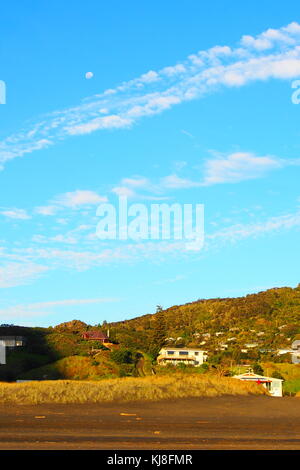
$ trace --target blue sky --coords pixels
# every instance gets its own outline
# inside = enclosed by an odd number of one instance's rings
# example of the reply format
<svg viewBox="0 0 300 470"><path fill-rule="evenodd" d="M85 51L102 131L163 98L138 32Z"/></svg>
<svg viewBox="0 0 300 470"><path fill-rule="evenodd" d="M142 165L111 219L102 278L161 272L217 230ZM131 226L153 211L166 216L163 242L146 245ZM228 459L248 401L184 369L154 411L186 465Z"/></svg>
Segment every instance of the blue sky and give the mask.
<svg viewBox="0 0 300 470"><path fill-rule="evenodd" d="M18 0L1 7L0 78L7 86L7 103L0 106L0 176L1 192L0 215L1 232L0 239L0 323L47 326L77 318L92 324L123 319L154 312L158 303L165 307L202 298L238 296L272 287L298 284L300 209L299 173L300 167L300 106L292 103L293 81L300 78L300 8L292 0L280 5L267 1L238 6L237 2L157 1L146 2L42 1ZM127 194L129 203L143 203L149 208L152 202L205 204L205 246L200 252L186 251L175 241L140 241L100 240L95 237L97 205L106 201L117 206L119 194Z"/></svg>

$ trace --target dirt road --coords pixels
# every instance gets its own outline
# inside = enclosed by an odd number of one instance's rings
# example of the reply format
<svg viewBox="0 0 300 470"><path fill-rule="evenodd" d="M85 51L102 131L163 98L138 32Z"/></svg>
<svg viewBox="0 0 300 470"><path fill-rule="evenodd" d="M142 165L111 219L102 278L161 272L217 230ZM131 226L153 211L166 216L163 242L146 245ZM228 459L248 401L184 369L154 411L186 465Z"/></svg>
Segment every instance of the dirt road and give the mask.
<svg viewBox="0 0 300 470"><path fill-rule="evenodd" d="M60 405L30 405L16 406L0 405L0 449L168 449L300 449L300 398L272 398L261 396L259 397L230 397L186 399L153 403Z"/></svg>

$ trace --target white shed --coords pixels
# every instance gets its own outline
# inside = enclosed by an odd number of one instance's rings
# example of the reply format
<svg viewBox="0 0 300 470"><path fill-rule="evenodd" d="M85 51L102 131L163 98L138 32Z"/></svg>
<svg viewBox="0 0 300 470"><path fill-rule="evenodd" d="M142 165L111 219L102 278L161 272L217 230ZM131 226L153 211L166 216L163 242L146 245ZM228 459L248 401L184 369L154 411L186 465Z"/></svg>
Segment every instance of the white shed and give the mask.
<svg viewBox="0 0 300 470"><path fill-rule="evenodd" d="M234 378L241 380L247 381L254 382L263 386L267 389L271 396L276 397L281 397L283 396L282 391L282 384L283 380L281 379L259 375L251 371L250 371L243 374L237 375L234 376Z"/></svg>

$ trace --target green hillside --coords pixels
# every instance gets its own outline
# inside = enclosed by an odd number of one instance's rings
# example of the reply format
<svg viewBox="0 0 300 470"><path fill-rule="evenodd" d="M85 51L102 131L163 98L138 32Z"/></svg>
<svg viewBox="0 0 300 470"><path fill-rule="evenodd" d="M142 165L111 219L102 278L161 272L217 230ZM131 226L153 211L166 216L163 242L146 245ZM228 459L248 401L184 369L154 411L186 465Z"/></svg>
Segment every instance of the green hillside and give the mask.
<svg viewBox="0 0 300 470"><path fill-rule="evenodd" d="M146 315L125 321L108 324L112 338L126 346L134 345L143 350L155 352L155 346L165 344L173 346L201 347L215 355L230 356L239 360L245 358L256 360L263 356L263 360L278 359L271 351L276 349L290 347L292 341L300 335L300 285L296 288L275 288L266 291L237 298L220 298L205 300L200 300L180 306L174 306L165 310L158 309L158 313L151 315ZM241 352L249 343L258 345L246 354ZM226 350L222 351L223 344L227 344ZM163 336L167 341L160 341ZM259 351L266 349L265 354Z"/></svg>
<svg viewBox="0 0 300 470"><path fill-rule="evenodd" d="M208 352L210 367L231 366L239 364L267 363L290 363L290 355L277 356L276 350L290 347L292 340L300 338L300 286L293 288L276 288L238 298L201 299L184 305L174 306L165 310L158 306L156 313L141 316L134 319L94 326L76 320L47 328L34 328L15 326L0 326L0 336L23 336L26 340L25 346L7 349L7 364L0 366L0 380L11 381L21 378L84 378L95 379L119 376L153 374L151 363L155 359L161 346L165 345L181 347L200 347ZM82 338L82 333L91 330L110 330L110 340L118 345L110 351L97 341L87 341Z"/></svg>

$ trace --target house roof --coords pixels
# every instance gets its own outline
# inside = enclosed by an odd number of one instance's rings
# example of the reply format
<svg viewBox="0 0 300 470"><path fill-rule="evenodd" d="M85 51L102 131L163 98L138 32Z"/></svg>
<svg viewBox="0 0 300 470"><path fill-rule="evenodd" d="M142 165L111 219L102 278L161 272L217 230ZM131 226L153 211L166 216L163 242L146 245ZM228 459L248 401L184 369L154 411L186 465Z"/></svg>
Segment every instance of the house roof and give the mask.
<svg viewBox="0 0 300 470"><path fill-rule="evenodd" d="M179 348L175 348L166 346L160 349L162 350L179 351L190 351L207 352L199 348L189 348L185 347Z"/></svg>
<svg viewBox="0 0 300 470"><path fill-rule="evenodd" d="M271 381L279 381L283 382L283 380L277 378L264 376L250 372L245 372L247 373L236 375L235 374L234 378L250 380Z"/></svg>
<svg viewBox="0 0 300 470"><path fill-rule="evenodd" d="M96 339L108 339L107 335L100 331L86 331L88 332L84 332L83 335L85 338Z"/></svg>

